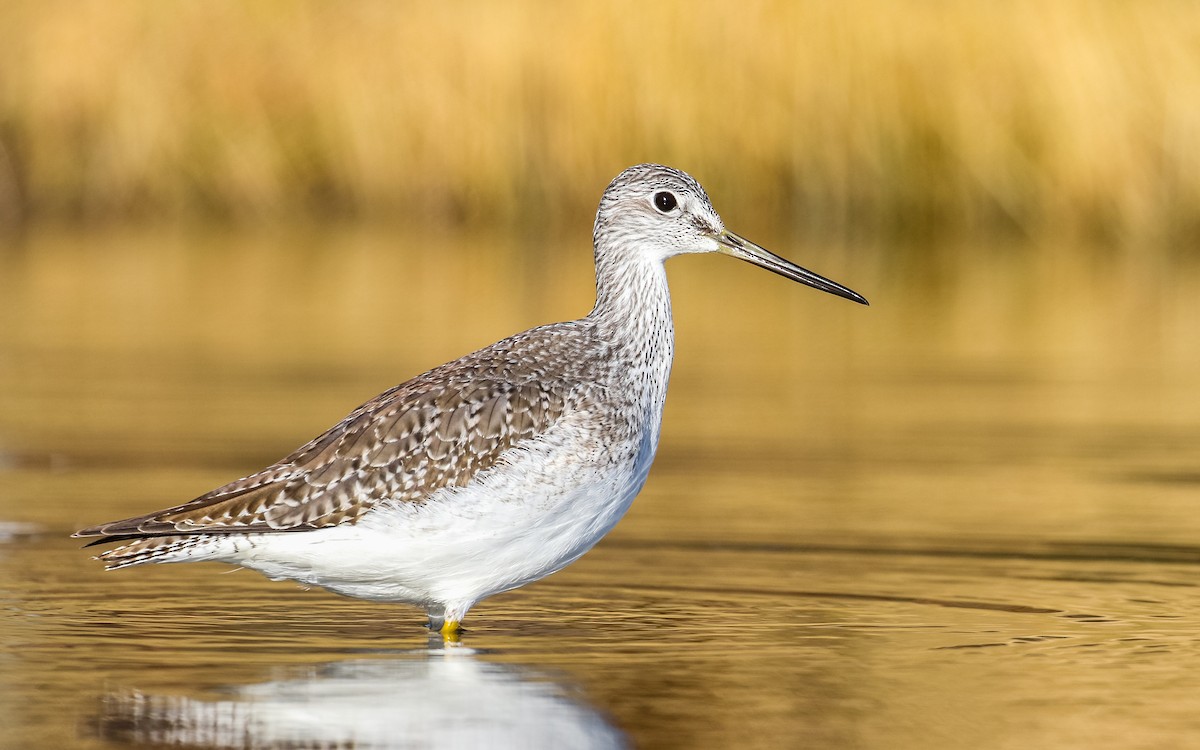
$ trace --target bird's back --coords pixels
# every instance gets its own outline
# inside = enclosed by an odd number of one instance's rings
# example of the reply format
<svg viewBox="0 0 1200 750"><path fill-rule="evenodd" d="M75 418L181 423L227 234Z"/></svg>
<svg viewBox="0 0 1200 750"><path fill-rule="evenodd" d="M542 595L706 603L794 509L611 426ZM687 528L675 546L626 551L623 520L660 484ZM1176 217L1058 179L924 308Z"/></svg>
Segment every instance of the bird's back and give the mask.
<svg viewBox="0 0 1200 750"><path fill-rule="evenodd" d="M358 407L340 422L277 463L211 491L187 503L152 513L83 529L76 536L135 538L167 535L296 532L354 523L382 503L423 503L445 487L463 487L495 466L505 452L546 432L565 415L587 410L595 423L613 425L614 414L607 415L603 395L611 390L605 381L616 373L603 365L606 348L588 319L533 328L422 374L383 393Z"/></svg>

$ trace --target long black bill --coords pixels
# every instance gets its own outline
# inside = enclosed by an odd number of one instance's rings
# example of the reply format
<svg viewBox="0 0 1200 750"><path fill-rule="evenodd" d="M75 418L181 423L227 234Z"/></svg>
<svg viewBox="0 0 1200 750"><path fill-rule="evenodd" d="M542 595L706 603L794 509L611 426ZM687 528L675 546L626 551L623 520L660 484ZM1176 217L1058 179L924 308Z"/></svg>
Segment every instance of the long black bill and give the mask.
<svg viewBox="0 0 1200 750"><path fill-rule="evenodd" d="M862 296L846 287L801 267L751 242L728 230L724 230L718 234L711 235L718 243L720 252L751 263L787 278L864 305L869 305L868 301Z"/></svg>

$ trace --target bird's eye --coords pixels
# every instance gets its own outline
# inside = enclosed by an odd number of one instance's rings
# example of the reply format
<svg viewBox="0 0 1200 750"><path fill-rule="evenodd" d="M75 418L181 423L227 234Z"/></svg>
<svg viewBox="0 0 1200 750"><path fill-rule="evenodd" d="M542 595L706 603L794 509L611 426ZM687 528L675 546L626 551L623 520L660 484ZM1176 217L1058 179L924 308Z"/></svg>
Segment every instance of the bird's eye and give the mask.
<svg viewBox="0 0 1200 750"><path fill-rule="evenodd" d="M664 191L655 194L654 199L654 203L657 209L663 213L668 213L677 207L677 200L674 194Z"/></svg>

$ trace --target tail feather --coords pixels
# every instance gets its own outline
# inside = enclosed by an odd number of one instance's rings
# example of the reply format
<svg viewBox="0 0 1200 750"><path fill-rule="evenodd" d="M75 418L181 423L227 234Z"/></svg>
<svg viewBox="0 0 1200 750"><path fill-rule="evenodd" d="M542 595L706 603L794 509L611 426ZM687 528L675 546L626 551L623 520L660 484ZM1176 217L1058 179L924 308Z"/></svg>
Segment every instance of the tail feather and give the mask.
<svg viewBox="0 0 1200 750"><path fill-rule="evenodd" d="M201 535L175 535L171 536L133 537L117 538L123 540L133 540L97 555L96 559L103 561L108 571L142 564L180 562L188 560L203 559L203 548L212 544L212 538ZM92 544L116 541L111 537L98 540Z"/></svg>

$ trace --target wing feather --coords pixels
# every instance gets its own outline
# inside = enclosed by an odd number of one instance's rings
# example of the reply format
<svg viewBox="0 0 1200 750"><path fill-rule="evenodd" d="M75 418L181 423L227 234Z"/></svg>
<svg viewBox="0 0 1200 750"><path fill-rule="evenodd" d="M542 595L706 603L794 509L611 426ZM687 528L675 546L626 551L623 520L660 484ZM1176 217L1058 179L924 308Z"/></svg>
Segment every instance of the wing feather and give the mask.
<svg viewBox="0 0 1200 750"><path fill-rule="evenodd" d="M464 485L477 473L491 468L505 451L542 433L563 415L572 389L564 383L474 381L464 388L453 381L434 386L419 379L391 390L354 411L346 419L279 462L259 472L224 485L189 502L160 511L80 530L75 536L145 536L186 533L234 533L308 530L353 522L382 502L422 502L443 487Z"/></svg>
<svg viewBox="0 0 1200 750"><path fill-rule="evenodd" d="M532 329L432 370L395 387L358 407L339 423L272 466L215 489L191 501L170 508L81 530L74 536L136 537L196 534L302 531L354 523L381 503L423 503L444 487L463 486L478 474L495 467L505 452L545 432L572 409L595 410L598 384L590 381L589 360L606 355L587 320Z"/></svg>

